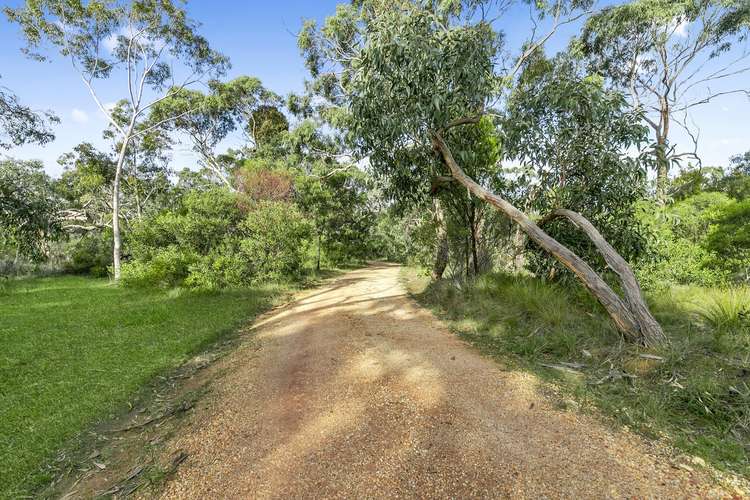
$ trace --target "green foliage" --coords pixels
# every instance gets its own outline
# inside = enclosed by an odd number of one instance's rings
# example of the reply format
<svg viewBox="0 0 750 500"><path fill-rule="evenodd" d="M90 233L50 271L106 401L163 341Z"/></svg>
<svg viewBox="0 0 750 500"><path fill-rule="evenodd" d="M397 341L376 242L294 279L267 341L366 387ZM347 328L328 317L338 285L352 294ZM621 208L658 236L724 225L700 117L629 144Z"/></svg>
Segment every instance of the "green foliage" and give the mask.
<svg viewBox="0 0 750 500"><path fill-rule="evenodd" d="M252 281L277 280L282 278L299 276L307 251L306 246L311 234L310 225L295 206L281 202L261 202L250 211L238 227L242 237L239 243L239 251L245 260L252 276Z"/></svg>
<svg viewBox="0 0 750 500"><path fill-rule="evenodd" d="M95 277L105 277L108 273L108 269L112 263L112 250L111 233L105 233L104 236L97 233L90 233L84 235L72 243L68 248L69 261L65 266L65 271L76 274L89 274Z"/></svg>
<svg viewBox="0 0 750 500"><path fill-rule="evenodd" d="M713 224L705 242L705 247L711 250L715 256L710 263L713 267L724 270L729 273L735 280L740 281L750 282L750 199L740 202L732 202L719 209L713 219Z"/></svg>
<svg viewBox="0 0 750 500"><path fill-rule="evenodd" d="M47 42L58 49L63 56L71 57L80 63L82 70L93 78L108 78L116 67L127 64L129 59L155 65L146 83L153 88L163 88L172 77L172 66L158 61L162 51L183 62L196 74L201 74L213 68L222 69L229 63L225 57L211 49L207 40L196 33L197 24L188 18L180 2L141 0L126 3L118 2L83 2L79 0L34 0L17 8L5 7L4 12L10 21L19 24L27 43L26 52L36 59L45 60L46 56L38 51ZM101 53L104 41L111 37L117 39L117 46L108 56ZM160 50L160 44L148 43L156 40L163 42L165 47Z"/></svg>
<svg viewBox="0 0 750 500"><path fill-rule="evenodd" d="M293 205L280 201L254 201L243 210L236 195L220 188L204 191L192 191L187 193L178 209L165 211L136 225L129 238L132 260L123 266L122 280L128 286L186 286L192 288L214 290L297 277L301 272L306 256L306 243L310 237L310 225Z"/></svg>
<svg viewBox="0 0 750 500"><path fill-rule="evenodd" d="M706 235L710 233L715 214L732 201L722 193L700 193L668 206L660 206L652 202L643 202L640 207L640 216L652 236L652 243L653 254L645 261L639 264L638 275L645 287L663 287L669 284L696 284L708 286L721 283L726 280L726 273L710 264L714 257L713 250L705 244Z"/></svg>
<svg viewBox="0 0 750 500"><path fill-rule="evenodd" d="M190 275L190 266L198 260L196 255L192 252L181 248L175 245L171 245L164 248L151 249L148 260L142 260L136 259L123 266L121 278L123 285L130 287L158 287L167 288L181 285Z"/></svg>
<svg viewBox="0 0 750 500"><path fill-rule="evenodd" d="M55 195L51 179L44 171L41 162L6 159L0 161L0 249L14 249L18 254L40 262L46 258L49 243L60 235L60 221L58 216L59 200Z"/></svg>
<svg viewBox="0 0 750 500"><path fill-rule="evenodd" d="M316 243L324 258L337 265L365 258L371 251L371 235L376 216L368 201L368 191L372 186L371 179L365 173L358 170L354 166L333 168L324 164L318 164L314 170L315 175L299 175L295 182L295 198L301 209L313 222ZM318 260L317 267L321 266Z"/></svg>
<svg viewBox="0 0 750 500"><path fill-rule="evenodd" d="M21 104L16 96L6 87L0 86L0 149L8 149L28 143L45 144L54 140L54 135L49 129L49 124L59 124L59 118L50 112L42 113L35 112L30 108Z"/></svg>
<svg viewBox="0 0 750 500"><path fill-rule="evenodd" d="M648 204L642 207L642 218L654 237L652 244L655 254L652 259L640 265L639 274L648 286L657 286L669 283L713 285L730 282L747 282L750 269L750 200L739 202L718 191L707 191L691 196L664 207Z"/></svg>
<svg viewBox="0 0 750 500"><path fill-rule="evenodd" d="M584 75L579 64L564 54L550 60L538 56L528 62L518 84L513 90L502 124L506 157L522 162L524 171L516 181L519 186L520 204L544 216L559 207L575 211L588 219L627 261L636 261L646 250L646 238L635 214L635 203L646 195L646 170L640 159L625 157L625 151L645 141L648 131L640 122L640 115L629 108L623 94L605 89L601 77ZM550 220L541 224L544 230L600 271L607 267L591 240L563 220ZM532 270L543 277L553 273L558 277L566 270L562 265L536 246L532 246L530 262Z"/></svg>
<svg viewBox="0 0 750 500"><path fill-rule="evenodd" d="M0 407L0 454L2 461L0 480L0 498L37 497L37 488L50 481L58 471L55 461L61 451L77 447L78 437L96 423L128 410L128 403L143 386L183 363L218 340L224 339L257 314L273 305L287 291L284 287L270 286L210 294L183 293L178 295L158 290L134 290L110 285L106 280L67 276L52 278L12 281L0 301L1 329L0 375L3 403Z"/></svg>

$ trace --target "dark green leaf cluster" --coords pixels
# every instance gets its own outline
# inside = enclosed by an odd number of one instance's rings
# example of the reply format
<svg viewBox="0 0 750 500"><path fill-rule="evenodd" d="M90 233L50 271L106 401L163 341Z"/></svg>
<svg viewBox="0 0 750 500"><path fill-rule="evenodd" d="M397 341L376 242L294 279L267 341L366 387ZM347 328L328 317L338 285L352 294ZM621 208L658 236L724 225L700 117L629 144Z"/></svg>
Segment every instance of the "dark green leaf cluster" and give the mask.
<svg viewBox="0 0 750 500"><path fill-rule="evenodd" d="M306 256L305 242L309 240L310 230L309 224L292 204L273 201L256 202L249 210L243 210L236 195L220 188L187 193L178 209L166 211L146 219L135 227L128 239L132 259L123 266L123 283L134 286L183 286L207 290L246 286L254 283L293 277L300 272Z"/></svg>
<svg viewBox="0 0 750 500"><path fill-rule="evenodd" d="M11 249L33 260L42 260L46 257L49 242L59 236L62 230L58 213L60 202L54 191L52 181L44 171L40 161L0 160L0 249Z"/></svg>
<svg viewBox="0 0 750 500"><path fill-rule="evenodd" d="M527 167L516 181L525 188L524 204L543 217L559 207L574 210L589 219L602 234L626 259L635 260L646 250L646 236L636 217L635 204L646 195L646 168L638 157L628 157L625 153L630 149L636 149L647 139L647 130L641 123L640 116L629 108L621 92L606 90L600 77L585 76L578 63L563 54L551 60L540 58L530 61L512 94L502 121L505 156ZM563 221L550 221L543 224L544 230L601 270L607 268L588 238ZM531 263L537 273L548 275L553 268L559 273L563 269L543 251L535 251Z"/></svg>
<svg viewBox="0 0 750 500"><path fill-rule="evenodd" d="M17 97L8 88L0 86L0 149L8 149L28 143L34 143L42 145L53 141L55 137L49 128L49 124L59 123L59 118L50 112L39 113L20 103Z"/></svg>

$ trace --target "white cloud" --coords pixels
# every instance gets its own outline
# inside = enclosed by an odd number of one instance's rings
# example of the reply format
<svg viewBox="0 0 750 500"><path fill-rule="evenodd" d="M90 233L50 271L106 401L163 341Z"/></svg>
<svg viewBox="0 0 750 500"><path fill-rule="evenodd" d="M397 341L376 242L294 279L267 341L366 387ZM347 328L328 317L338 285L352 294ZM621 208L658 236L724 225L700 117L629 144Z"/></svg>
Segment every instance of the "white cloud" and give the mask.
<svg viewBox="0 0 750 500"><path fill-rule="evenodd" d="M688 32L689 22L685 20L681 22L676 26L675 31L675 35L679 37L685 38L688 36Z"/></svg>
<svg viewBox="0 0 750 500"><path fill-rule="evenodd" d="M77 123L85 123L89 121L89 117L87 113L86 112L76 108L74 108L71 113L72 120Z"/></svg>
<svg viewBox="0 0 750 500"><path fill-rule="evenodd" d="M110 53L114 51L117 46L118 42L118 35L116 34L111 34L111 35L104 39L103 42L104 47L110 52Z"/></svg>

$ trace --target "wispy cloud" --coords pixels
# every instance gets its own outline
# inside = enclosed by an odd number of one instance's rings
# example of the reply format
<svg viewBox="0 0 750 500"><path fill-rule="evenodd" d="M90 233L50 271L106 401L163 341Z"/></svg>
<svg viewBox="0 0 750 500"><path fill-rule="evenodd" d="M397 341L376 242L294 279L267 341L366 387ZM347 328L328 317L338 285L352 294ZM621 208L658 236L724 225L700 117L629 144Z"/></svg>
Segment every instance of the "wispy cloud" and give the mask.
<svg viewBox="0 0 750 500"><path fill-rule="evenodd" d="M118 42L118 35L116 34L112 34L103 40L103 44L104 46L110 53L114 51L117 46Z"/></svg>
<svg viewBox="0 0 750 500"><path fill-rule="evenodd" d="M75 108L74 108L71 113L71 117L74 122L77 123L85 123L89 121L89 117L87 113L85 111Z"/></svg>
<svg viewBox="0 0 750 500"><path fill-rule="evenodd" d="M686 38L688 35L689 22L685 20L676 25L675 31L675 35L679 37Z"/></svg>

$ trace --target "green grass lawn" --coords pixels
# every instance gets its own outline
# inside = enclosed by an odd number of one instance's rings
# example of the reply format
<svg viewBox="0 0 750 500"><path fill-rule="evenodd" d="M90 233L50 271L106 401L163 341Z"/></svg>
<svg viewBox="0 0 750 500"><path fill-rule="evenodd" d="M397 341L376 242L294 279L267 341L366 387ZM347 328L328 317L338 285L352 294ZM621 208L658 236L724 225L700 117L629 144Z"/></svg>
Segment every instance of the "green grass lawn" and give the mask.
<svg viewBox="0 0 750 500"><path fill-rule="evenodd" d="M16 497L29 494L50 478L44 466L82 430L121 411L130 397L157 375L177 366L221 337L231 332L282 297L288 289L282 286L269 286L257 289L208 294L152 290L130 290L111 285L108 281L79 277L55 277L11 282L0 293L0 497Z"/></svg>
<svg viewBox="0 0 750 500"><path fill-rule="evenodd" d="M694 287L677 287L648 296L654 313L670 339L669 345L647 351L624 342L598 304L580 287L548 284L530 277L489 274L460 290L446 282L431 283L413 269L404 271L404 279L415 298L445 319L459 335L486 353L534 373L556 386L563 396L574 400L584 409L594 409L651 437L665 437L684 451L710 461L717 467L747 476L750 472L750 289L725 290ZM577 373L543 366L561 363L580 365Z"/></svg>

